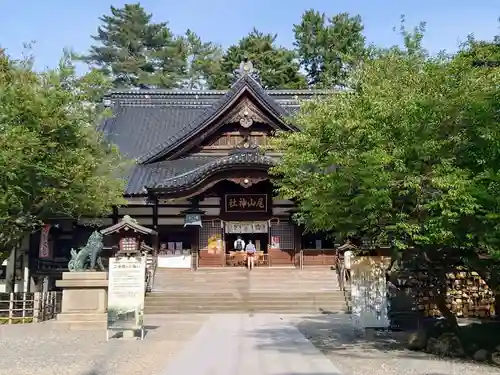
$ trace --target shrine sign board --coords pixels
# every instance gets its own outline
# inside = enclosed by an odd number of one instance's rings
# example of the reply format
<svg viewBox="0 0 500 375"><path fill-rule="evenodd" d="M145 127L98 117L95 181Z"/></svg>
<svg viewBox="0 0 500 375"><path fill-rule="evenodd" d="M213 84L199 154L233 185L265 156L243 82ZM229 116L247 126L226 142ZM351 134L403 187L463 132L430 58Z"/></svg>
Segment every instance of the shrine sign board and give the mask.
<svg viewBox="0 0 500 375"><path fill-rule="evenodd" d="M146 257L113 257L109 259L108 314L107 340L111 331L141 331L141 340L144 336L144 325L143 321L144 313L145 287L146 261Z"/></svg>
<svg viewBox="0 0 500 375"><path fill-rule="evenodd" d="M267 194L225 194L225 211L229 213L234 212L261 212L263 213L268 211L268 198Z"/></svg>

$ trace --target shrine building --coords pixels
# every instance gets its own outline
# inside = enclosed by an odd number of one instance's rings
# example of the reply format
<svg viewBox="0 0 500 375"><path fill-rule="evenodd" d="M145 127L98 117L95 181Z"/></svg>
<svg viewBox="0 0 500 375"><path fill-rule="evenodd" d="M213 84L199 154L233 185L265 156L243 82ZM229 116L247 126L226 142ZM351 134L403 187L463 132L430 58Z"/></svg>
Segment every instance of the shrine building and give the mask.
<svg viewBox="0 0 500 375"><path fill-rule="evenodd" d="M103 219L88 218L65 228L51 229L52 249L50 259L57 260L69 253L69 248L76 244L68 238L75 238L83 244L93 229L89 224L105 227L115 223L128 214L141 225L154 229L158 234L160 257L171 258L182 256L184 263L172 260L170 267L187 267L188 260L197 267L219 267L239 265L234 256L234 244L238 236L246 242L253 241L260 255L259 266L296 267L301 263L313 265L333 265L334 244L328 237L320 234L306 234L291 218L295 208L294 202L277 198L272 178L267 171L280 160L280 154L262 150L269 138L277 131L295 132L299 129L287 120L298 109L300 101L329 93L321 90L265 90L259 82L258 73L248 61L240 66L234 85L228 90L183 91L150 89L115 91L105 97L104 103L114 114L102 124L100 129L108 140L117 145L122 154L137 161L128 173L125 195L129 205L115 209L112 215ZM37 253L40 235L31 242Z"/></svg>

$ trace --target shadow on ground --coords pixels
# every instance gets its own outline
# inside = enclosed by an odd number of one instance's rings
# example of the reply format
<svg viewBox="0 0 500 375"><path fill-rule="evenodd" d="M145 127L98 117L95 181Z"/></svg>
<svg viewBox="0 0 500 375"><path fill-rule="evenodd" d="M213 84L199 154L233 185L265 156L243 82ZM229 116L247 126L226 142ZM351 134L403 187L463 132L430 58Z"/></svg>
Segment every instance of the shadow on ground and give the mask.
<svg viewBox="0 0 500 375"><path fill-rule="evenodd" d="M349 315L341 314L322 314L291 319L294 325L314 346L325 354L335 354L352 357L372 359L381 356L387 357L387 353L391 353L391 358L431 359L436 357L420 352L411 351L404 348L408 333L400 332L377 332L373 338L367 338L363 331L356 328L351 322ZM250 334L257 339L259 350L273 350L290 353L299 351L303 354L313 354L317 352L311 348L309 351L302 346L298 345L292 333L293 327L279 327L258 330ZM427 374L431 375L442 375L440 374Z"/></svg>

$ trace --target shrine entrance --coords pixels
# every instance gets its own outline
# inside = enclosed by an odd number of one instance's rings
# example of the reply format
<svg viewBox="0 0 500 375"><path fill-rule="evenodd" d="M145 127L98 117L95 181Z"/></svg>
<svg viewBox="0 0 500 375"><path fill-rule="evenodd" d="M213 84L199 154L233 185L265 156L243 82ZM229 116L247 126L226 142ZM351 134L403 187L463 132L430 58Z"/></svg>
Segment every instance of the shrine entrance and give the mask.
<svg viewBox="0 0 500 375"><path fill-rule="evenodd" d="M224 234L226 259L225 266L246 266L246 259L247 255L245 250L250 241L253 243L256 249L256 266L269 265L268 258L269 230L267 221L244 221L238 222L230 221L225 223ZM238 240L242 241L238 247Z"/></svg>

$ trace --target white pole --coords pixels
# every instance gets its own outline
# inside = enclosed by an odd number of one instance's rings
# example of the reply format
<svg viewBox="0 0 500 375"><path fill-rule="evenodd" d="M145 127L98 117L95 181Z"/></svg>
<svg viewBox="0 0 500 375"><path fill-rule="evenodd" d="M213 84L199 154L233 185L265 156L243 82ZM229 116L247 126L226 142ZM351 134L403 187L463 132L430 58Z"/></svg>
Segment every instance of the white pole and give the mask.
<svg viewBox="0 0 500 375"><path fill-rule="evenodd" d="M25 293L29 292L30 288L30 279L29 260L29 256L27 255L24 260L24 265L23 284L23 290L21 290Z"/></svg>

